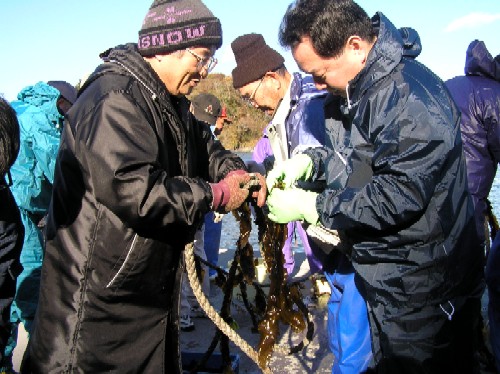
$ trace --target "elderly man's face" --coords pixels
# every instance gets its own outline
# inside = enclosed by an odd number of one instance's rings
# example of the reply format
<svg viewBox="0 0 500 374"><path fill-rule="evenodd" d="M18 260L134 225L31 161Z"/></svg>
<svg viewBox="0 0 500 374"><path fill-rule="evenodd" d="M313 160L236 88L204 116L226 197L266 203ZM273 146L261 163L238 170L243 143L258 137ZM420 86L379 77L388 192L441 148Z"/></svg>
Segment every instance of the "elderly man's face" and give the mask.
<svg viewBox="0 0 500 374"><path fill-rule="evenodd" d="M160 62L155 64L155 69L160 78L165 84L171 95L178 96L182 96L189 95L192 91L199 83L203 79L208 75L208 67L215 51L210 48L200 46L198 47L191 47L185 50L177 51L167 55L154 56Z"/></svg>
<svg viewBox="0 0 500 374"><path fill-rule="evenodd" d="M264 76L239 88L238 90L242 98L249 104L270 116L273 114L283 96L282 94L283 90L278 90L275 88L279 87L280 83L278 76L276 72L267 72Z"/></svg>

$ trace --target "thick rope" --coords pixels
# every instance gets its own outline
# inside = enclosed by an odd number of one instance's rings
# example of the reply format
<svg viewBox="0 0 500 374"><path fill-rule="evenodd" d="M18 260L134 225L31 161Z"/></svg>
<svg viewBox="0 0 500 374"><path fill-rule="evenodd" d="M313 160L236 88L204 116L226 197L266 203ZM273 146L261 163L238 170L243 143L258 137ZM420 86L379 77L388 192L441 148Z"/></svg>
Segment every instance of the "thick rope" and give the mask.
<svg viewBox="0 0 500 374"><path fill-rule="evenodd" d="M199 304L206 313L207 315L222 332L232 341L251 359L259 366L259 362L258 353L244 340L224 321L211 304L203 292L198 278L196 275L196 271L194 255L194 243L190 243L186 245L184 253L188 277L193 292ZM266 374L271 374L272 372L268 367L260 369Z"/></svg>

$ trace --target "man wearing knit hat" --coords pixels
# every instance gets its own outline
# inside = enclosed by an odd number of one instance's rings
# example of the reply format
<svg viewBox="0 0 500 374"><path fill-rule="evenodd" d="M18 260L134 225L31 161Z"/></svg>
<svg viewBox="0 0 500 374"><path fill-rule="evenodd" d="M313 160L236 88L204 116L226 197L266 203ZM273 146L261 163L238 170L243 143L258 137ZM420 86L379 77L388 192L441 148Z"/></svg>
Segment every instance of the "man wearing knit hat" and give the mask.
<svg viewBox="0 0 500 374"><path fill-rule="evenodd" d="M269 165L269 159L275 159L279 162L295 151L305 146L316 146L322 143L324 138L324 118L322 110L323 100L327 92L317 92L309 77L304 77L297 73L292 76L285 67L283 56L267 45L261 34L252 33L237 37L231 44L237 65L232 71L233 85L248 103L273 117L256 146L253 153L253 162ZM301 236L310 264L311 269L315 272L320 270L319 261L313 256L304 231L299 223L289 223L288 238L283 249L288 274L293 273L294 261L291 245L295 227Z"/></svg>
<svg viewBox="0 0 500 374"><path fill-rule="evenodd" d="M318 147L324 143L325 132L323 107L326 91L318 91L311 76L297 73L291 74L285 69L283 56L267 45L261 34L246 34L235 39L231 45L237 64L236 68L232 71L233 85L249 104L273 116L262 137L254 149L253 159L257 164L274 165L268 160L274 158L275 163L280 163L292 156L312 147ZM330 344L335 355L332 372L360 372L366 368L371 357L370 339L366 306L354 283L354 269L339 268L339 264L331 265L324 265L326 258L317 242L307 235L301 223L297 221L288 223L288 237L283 249L288 274L293 273L294 261L291 245L295 230L299 233L312 272L319 272L323 270L332 290L329 306L329 322ZM345 298L343 306L349 304L348 308L338 310L339 300ZM358 326L358 334L352 334L351 324ZM342 330L343 334L335 334L337 329ZM309 188L320 188L323 186L309 186ZM337 326L337 319L343 325Z"/></svg>
<svg viewBox="0 0 500 374"><path fill-rule="evenodd" d="M180 279L183 272L182 253L209 211L228 212L240 206L250 194L244 186L251 178L242 160L215 140L208 126L201 125L189 111L188 95L215 65L214 53L222 44L221 23L200 0L155 0L147 13L140 31L138 43L119 45L101 54L103 61L80 88L78 99L67 114L55 171L53 198L46 228L47 237L40 291L40 298L34 326L21 369L22 373L88 372L180 373L178 313ZM264 181L261 189L251 193L260 206L264 204L266 190Z"/></svg>

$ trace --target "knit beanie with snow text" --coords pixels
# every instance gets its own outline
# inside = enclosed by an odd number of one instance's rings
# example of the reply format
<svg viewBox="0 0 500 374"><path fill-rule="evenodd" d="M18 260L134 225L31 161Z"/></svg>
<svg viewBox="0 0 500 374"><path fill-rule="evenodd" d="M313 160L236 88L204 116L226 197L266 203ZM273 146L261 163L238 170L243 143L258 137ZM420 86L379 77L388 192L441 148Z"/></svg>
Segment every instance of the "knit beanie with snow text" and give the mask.
<svg viewBox="0 0 500 374"><path fill-rule="evenodd" d="M142 56L152 56L158 54L163 54L193 46L200 46L220 48L222 44L222 32L221 23L205 5L201 0L154 0L143 22L142 28L139 32L138 48Z"/></svg>

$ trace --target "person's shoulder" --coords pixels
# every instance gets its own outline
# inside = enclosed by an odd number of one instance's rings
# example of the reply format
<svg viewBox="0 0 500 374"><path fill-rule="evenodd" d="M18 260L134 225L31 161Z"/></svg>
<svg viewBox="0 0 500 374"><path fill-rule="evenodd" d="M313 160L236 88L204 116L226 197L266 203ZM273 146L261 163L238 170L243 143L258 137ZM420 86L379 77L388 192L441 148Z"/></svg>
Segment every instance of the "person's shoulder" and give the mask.
<svg viewBox="0 0 500 374"><path fill-rule="evenodd" d="M311 75L308 75L296 73L294 75L294 84L292 84L291 92L290 94L292 101L302 102L319 101L323 102L328 93L326 90L318 90Z"/></svg>

